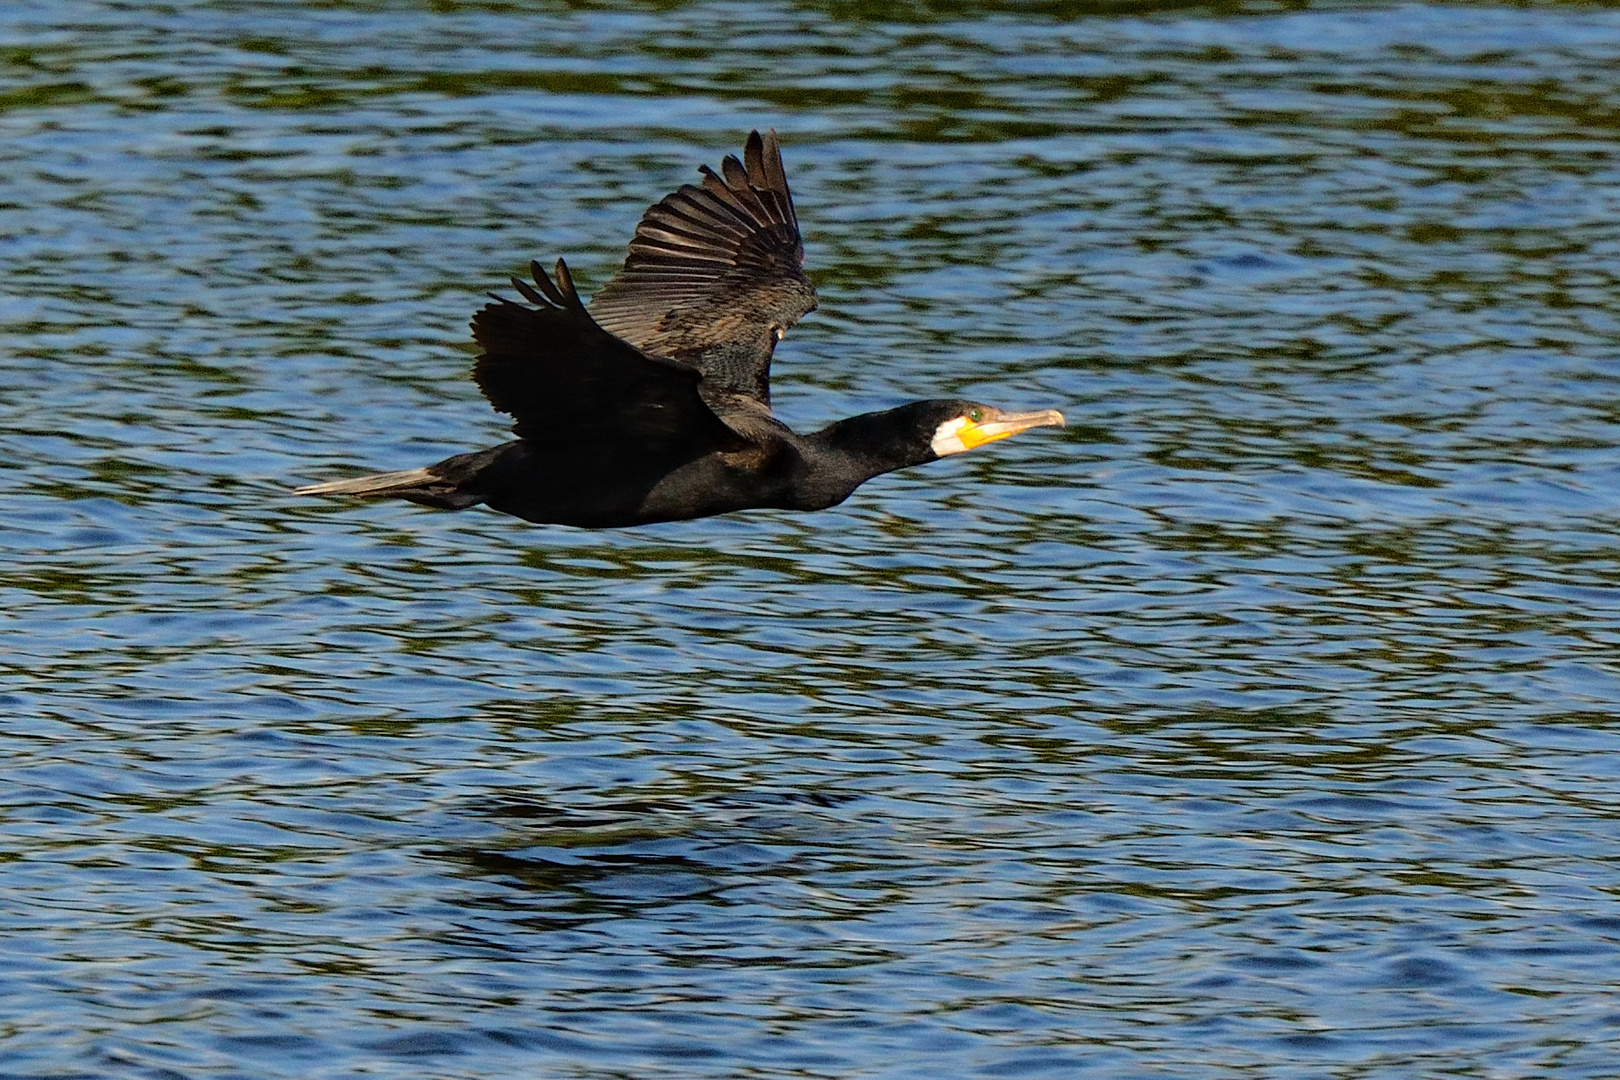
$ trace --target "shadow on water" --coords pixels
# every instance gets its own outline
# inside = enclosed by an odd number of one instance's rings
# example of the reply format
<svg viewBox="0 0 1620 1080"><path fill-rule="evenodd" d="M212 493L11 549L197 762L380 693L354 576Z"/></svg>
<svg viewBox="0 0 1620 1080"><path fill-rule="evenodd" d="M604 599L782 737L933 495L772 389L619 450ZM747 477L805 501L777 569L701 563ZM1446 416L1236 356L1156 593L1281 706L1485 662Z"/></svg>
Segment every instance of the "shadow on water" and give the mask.
<svg viewBox="0 0 1620 1080"><path fill-rule="evenodd" d="M583 806L548 800L511 798L476 809L479 816L503 828L502 847L445 851L438 854L463 865L467 872L502 881L538 898L563 896L598 917L675 898L705 897L718 904L724 888L767 873L792 855L758 846L751 839L768 835L789 846L813 833L814 821L794 820L795 806L827 807L847 800L816 793L793 792L703 796L679 802L585 799Z"/></svg>

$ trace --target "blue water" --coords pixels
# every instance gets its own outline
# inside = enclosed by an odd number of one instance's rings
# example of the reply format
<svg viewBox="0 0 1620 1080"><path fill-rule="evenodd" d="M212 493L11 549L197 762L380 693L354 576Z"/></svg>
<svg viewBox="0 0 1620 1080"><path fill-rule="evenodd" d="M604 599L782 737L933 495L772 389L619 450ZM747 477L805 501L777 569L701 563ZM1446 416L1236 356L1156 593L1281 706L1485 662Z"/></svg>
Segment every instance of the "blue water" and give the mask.
<svg viewBox="0 0 1620 1080"><path fill-rule="evenodd" d="M922 5L66 2L0 10L0 1077L212 1078L1368 1078L1620 1076L1620 453L1620 13L1591 7ZM872 482L842 507L814 515L762 512L613 533L537 527L494 514L290 497L297 483L426 463L506 437L469 378L468 315L531 258L568 257L587 293L611 275L641 209L765 125L780 130L822 305L777 352L776 409L799 429L914 398L963 394L1006 407L1063 407L1072 424Z"/></svg>

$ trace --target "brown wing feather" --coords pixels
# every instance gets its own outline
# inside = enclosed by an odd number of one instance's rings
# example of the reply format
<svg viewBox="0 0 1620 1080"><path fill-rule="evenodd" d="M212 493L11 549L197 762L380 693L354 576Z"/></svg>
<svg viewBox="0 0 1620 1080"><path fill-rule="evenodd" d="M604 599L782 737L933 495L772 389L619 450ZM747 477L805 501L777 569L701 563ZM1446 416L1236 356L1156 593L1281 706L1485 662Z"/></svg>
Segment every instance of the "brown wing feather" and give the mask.
<svg viewBox="0 0 1620 1080"><path fill-rule="evenodd" d="M776 337L815 307L815 291L802 272L803 247L775 131L763 137L751 132L741 161L730 155L722 161L720 175L703 166L701 185L685 185L649 209L638 226L623 267L593 299L589 311L603 328L646 350L691 361L702 369L711 388L739 391L768 402L768 368Z"/></svg>
<svg viewBox="0 0 1620 1080"><path fill-rule="evenodd" d="M697 391L702 372L690 364L648 353L605 331L592 318L580 300L565 263L558 260L555 285L537 262L531 264L535 285L513 278L514 287L534 308L497 297L473 316L473 336L484 351L475 364L474 379L494 407L513 416L515 434L536 445L589 445L668 459L672 465L689 456L748 445L705 404Z"/></svg>

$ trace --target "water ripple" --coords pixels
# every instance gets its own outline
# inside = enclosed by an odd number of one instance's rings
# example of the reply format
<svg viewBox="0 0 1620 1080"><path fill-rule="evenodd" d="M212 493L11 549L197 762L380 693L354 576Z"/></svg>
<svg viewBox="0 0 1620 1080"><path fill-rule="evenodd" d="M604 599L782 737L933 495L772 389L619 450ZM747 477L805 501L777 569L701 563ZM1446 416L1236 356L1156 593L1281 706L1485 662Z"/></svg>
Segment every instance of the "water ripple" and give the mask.
<svg viewBox="0 0 1620 1080"><path fill-rule="evenodd" d="M367 1073L676 1077L1612 1075L1620 886L1611 793L1620 779L1616 320L1615 13L1572 5L1261 8L1244 4L588 5L546 11L490 3L131 6L76 0L0 13L0 150L4 629L0 1069L6 1076L321 1077ZM642 207L760 125L781 129L822 306L782 347L776 402L795 427L943 393L1067 411L1071 428L872 482L843 507L810 517L764 512L608 534L532 527L495 515L291 499L287 487L347 467L397 468L499 440L505 430L468 379L467 314L529 258L567 255L589 289L606 280Z"/></svg>

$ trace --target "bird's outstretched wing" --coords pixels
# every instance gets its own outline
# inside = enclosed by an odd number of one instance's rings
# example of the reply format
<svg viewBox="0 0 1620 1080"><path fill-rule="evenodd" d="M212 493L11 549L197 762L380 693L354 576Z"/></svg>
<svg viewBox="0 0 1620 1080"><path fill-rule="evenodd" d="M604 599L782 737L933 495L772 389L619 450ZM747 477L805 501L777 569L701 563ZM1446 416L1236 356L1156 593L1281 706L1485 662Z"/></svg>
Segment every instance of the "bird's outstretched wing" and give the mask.
<svg viewBox="0 0 1620 1080"><path fill-rule="evenodd" d="M767 404L770 355L781 334L815 307L815 291L802 272L803 247L775 131L762 138L756 130L748 137L742 162L732 155L722 160L721 175L703 166L701 185L686 185L648 209L637 228L622 269L594 296L589 310L602 327L647 351L692 362L703 371L710 390L742 392Z"/></svg>
<svg viewBox="0 0 1620 1080"><path fill-rule="evenodd" d="M718 450L736 450L748 445L705 404L697 390L703 374L691 364L648 353L602 329L584 308L564 261L557 261L555 285L538 263L530 263L535 286L514 277L513 285L533 308L499 297L478 311L471 322L474 339L484 349L474 368L475 381L494 407L513 416L515 434L538 447L595 447L602 452L661 460L673 465L685 458Z"/></svg>

